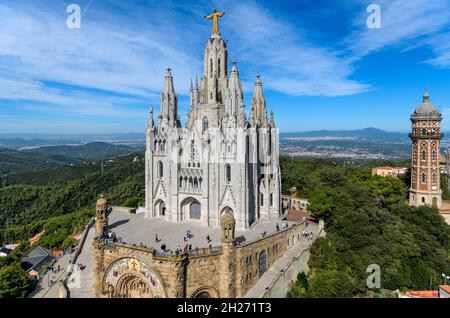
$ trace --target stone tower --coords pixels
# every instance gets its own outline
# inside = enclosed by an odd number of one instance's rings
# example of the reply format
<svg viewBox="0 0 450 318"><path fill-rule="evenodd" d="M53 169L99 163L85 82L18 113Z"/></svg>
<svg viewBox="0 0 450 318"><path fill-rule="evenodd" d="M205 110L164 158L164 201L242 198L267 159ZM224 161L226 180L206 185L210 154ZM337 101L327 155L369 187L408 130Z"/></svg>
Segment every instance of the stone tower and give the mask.
<svg viewBox="0 0 450 318"><path fill-rule="evenodd" d="M233 215L230 211L227 211L222 214L221 221L221 230L222 234L221 237L223 254L223 258L221 264L221 274L222 272L219 289L219 292L222 297L235 297L235 284L236 274L235 272L236 268L235 235L235 231L236 221Z"/></svg>
<svg viewBox="0 0 450 318"><path fill-rule="evenodd" d="M442 192L440 186L440 172L439 168L440 150L440 141L443 135L440 130L440 124L442 120L442 116L430 102L430 97L427 90L425 91L422 104L419 105L411 116L412 128L410 135L412 142L411 186L409 193L409 203L414 206L427 205L432 205L440 208L442 205Z"/></svg>
<svg viewBox="0 0 450 318"><path fill-rule="evenodd" d="M103 271L104 258L105 244L103 239L101 235L103 231L107 229L108 225L108 214L110 208L104 195L102 194L97 201L96 208L95 235L93 244L94 250L94 266L93 270L94 282L94 292L96 297L102 297L103 289L101 279Z"/></svg>
<svg viewBox="0 0 450 318"><path fill-rule="evenodd" d="M103 194L102 194L97 201L96 208L96 213L95 234L97 238L100 234L101 234L103 230L107 228L108 224L108 215L109 205L108 207L107 201Z"/></svg>

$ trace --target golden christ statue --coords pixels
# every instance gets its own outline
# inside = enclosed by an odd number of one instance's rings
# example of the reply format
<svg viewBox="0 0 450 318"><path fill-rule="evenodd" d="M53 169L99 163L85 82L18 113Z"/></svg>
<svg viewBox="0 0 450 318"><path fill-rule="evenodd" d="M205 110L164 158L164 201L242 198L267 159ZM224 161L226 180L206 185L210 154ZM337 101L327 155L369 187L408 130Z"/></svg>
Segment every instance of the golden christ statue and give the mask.
<svg viewBox="0 0 450 318"><path fill-rule="evenodd" d="M214 9L212 14L211 14L208 16L203 17L208 20L213 19L213 33L216 34L220 34L218 26L218 18L223 16L225 13L226 12L220 13L216 11L218 10Z"/></svg>

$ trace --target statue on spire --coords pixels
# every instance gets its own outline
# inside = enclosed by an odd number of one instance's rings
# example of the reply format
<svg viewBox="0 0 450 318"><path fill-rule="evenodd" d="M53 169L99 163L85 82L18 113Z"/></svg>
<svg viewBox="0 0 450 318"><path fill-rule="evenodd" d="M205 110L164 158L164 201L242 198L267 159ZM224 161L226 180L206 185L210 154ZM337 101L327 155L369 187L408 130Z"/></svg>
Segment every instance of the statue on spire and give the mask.
<svg viewBox="0 0 450 318"><path fill-rule="evenodd" d="M226 12L220 13L216 11L218 10L214 9L212 14L211 14L208 16L204 16L204 18L208 20L213 19L213 34L220 34L219 30L218 19L219 17L223 17L223 16L225 13Z"/></svg>

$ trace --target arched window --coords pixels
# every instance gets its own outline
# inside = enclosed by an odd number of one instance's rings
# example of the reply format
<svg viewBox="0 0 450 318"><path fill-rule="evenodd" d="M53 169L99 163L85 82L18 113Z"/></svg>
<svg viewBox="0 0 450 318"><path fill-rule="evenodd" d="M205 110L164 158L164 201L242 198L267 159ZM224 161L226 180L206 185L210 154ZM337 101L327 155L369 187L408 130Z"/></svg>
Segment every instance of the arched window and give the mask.
<svg viewBox="0 0 450 318"><path fill-rule="evenodd" d="M264 197L263 193L260 193L260 206L264 206Z"/></svg>
<svg viewBox="0 0 450 318"><path fill-rule="evenodd" d="M201 217L201 206L199 202L195 201L193 202L192 202L189 208L190 216L191 219L200 219Z"/></svg>
<svg viewBox="0 0 450 318"><path fill-rule="evenodd" d="M218 62L218 78L222 77L221 76L221 61L219 57Z"/></svg>
<svg viewBox="0 0 450 318"><path fill-rule="evenodd" d="M427 133L427 129L426 128L422 128L422 135L426 135Z"/></svg>
<svg viewBox="0 0 450 318"><path fill-rule="evenodd" d="M163 178L163 163L160 161L159 161L157 166L158 168L158 176L159 178Z"/></svg>
<svg viewBox="0 0 450 318"><path fill-rule="evenodd" d="M201 291L203 292L199 292L195 297L196 298L212 298L210 294L206 291Z"/></svg>
<svg viewBox="0 0 450 318"><path fill-rule="evenodd" d="M425 203L425 197L422 197L422 203Z"/></svg>
<svg viewBox="0 0 450 318"><path fill-rule="evenodd" d="M182 188L183 186L183 177L180 177L179 180L179 187Z"/></svg>
<svg viewBox="0 0 450 318"><path fill-rule="evenodd" d="M426 182L426 175L427 174L423 173L422 174L421 182L424 183Z"/></svg>
<svg viewBox="0 0 450 318"><path fill-rule="evenodd" d="M426 160L426 150L422 150L422 160Z"/></svg>
<svg viewBox="0 0 450 318"><path fill-rule="evenodd" d="M435 183L433 184L437 183L437 180L436 175L437 174L433 173L432 178L432 183Z"/></svg>
<svg viewBox="0 0 450 318"><path fill-rule="evenodd" d="M196 189L198 188L198 181L197 177L195 177L193 183L193 188Z"/></svg>
<svg viewBox="0 0 450 318"><path fill-rule="evenodd" d="M231 182L231 168L230 164L226 164L225 167L225 181L227 182Z"/></svg>
<svg viewBox="0 0 450 318"><path fill-rule="evenodd" d="M432 160L436 160L437 159L436 156L436 152L434 149L432 152Z"/></svg>
<svg viewBox="0 0 450 318"><path fill-rule="evenodd" d="M165 203L163 202L161 202L159 206L159 212L160 216L164 216L165 215L166 207Z"/></svg>
<svg viewBox="0 0 450 318"><path fill-rule="evenodd" d="M270 206L273 206L273 195L271 192L270 197Z"/></svg>
<svg viewBox="0 0 450 318"><path fill-rule="evenodd" d="M260 275L264 273L266 270L267 266L266 262L267 260L266 253L267 252L263 251L259 254L259 271Z"/></svg>
<svg viewBox="0 0 450 318"><path fill-rule="evenodd" d="M205 116L202 121L202 132L204 132L208 130L208 118Z"/></svg>

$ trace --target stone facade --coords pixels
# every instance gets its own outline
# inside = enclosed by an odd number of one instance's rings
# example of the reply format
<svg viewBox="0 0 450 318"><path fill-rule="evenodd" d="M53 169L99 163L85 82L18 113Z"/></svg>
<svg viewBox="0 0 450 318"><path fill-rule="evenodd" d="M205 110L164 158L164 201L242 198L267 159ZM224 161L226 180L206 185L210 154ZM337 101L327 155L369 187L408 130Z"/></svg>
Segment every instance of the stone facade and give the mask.
<svg viewBox="0 0 450 318"><path fill-rule="evenodd" d="M195 222L206 226L219 227L221 215L225 212L232 213L235 218L237 230L248 229L255 221L279 218L281 211L281 182L278 153L278 136L273 114L268 118L261 78L257 76L250 107L250 114L248 119L245 111L244 96L237 66L233 60L230 72L228 68L229 61L227 43L218 32L212 32L204 47L204 75L190 84L190 106L186 124L182 127L178 110L178 96L175 90L171 69L167 69L164 87L160 99L160 113L155 123L151 109L147 128L146 159L145 199L146 218L161 218L174 222Z"/></svg>
<svg viewBox="0 0 450 318"><path fill-rule="evenodd" d="M160 98L160 111L156 123L151 109L147 128L145 170L145 218L160 218L173 223L187 223L221 229L221 246L196 248L174 253L150 247L125 244L108 235L108 208L105 198L100 198L97 204L96 236L94 240L94 290L97 297L242 297L259 279L266 270L289 249L299 243L304 224L296 224L279 228L278 224L274 233L267 235L264 231L259 239L237 244L234 231L248 231L260 222L281 222L281 180L278 153L278 136L273 114L268 119L261 78L257 75L248 120L245 110L242 86L236 62L228 72L228 55L227 42L219 35L217 19L222 15L218 13L211 16L215 19L213 32L205 44L203 76L190 85L190 106L187 123L182 127L178 110L178 96L175 91L171 69L167 69L163 91Z"/></svg>
<svg viewBox="0 0 450 318"><path fill-rule="evenodd" d="M279 258L289 249L297 245L300 241L302 232L305 228L305 224L296 224L287 228L281 229L273 234L245 244L237 244L234 235L234 227L236 222L230 212L223 216L221 221L222 229L222 246L197 249L189 253L177 254L162 254L154 248L114 242L101 234L94 239L94 284L95 296L100 298L115 297L165 297L180 298L203 297L243 297L249 289L255 285L263 273ZM97 205L96 229L98 224L105 225L106 216L103 216L102 211L108 211L106 200L102 199L105 206ZM107 231L108 225L102 229Z"/></svg>
<svg viewBox="0 0 450 318"><path fill-rule="evenodd" d="M440 155L440 141L443 135L440 130L440 124L442 120L442 116L430 102L430 98L427 90L423 97L423 102L416 109L411 117L412 127L412 131L410 135L412 142L411 186L409 192L409 203L414 206L427 205L433 205L439 208L442 206L442 192L440 186L440 169L439 165Z"/></svg>

